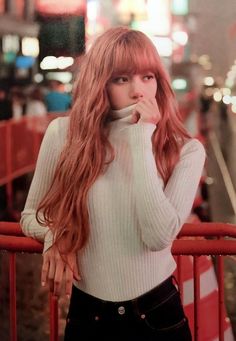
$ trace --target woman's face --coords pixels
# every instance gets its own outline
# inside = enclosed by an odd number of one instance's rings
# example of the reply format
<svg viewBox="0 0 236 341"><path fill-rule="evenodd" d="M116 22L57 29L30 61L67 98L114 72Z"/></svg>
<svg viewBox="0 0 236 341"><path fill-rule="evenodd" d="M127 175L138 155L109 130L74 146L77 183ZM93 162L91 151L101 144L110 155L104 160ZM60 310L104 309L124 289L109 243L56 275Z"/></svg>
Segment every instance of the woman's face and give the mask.
<svg viewBox="0 0 236 341"><path fill-rule="evenodd" d="M157 90L157 82L154 73L150 72L144 72L146 73L130 74L123 74L115 76L109 81L107 87L107 91L110 103L112 109L117 110L122 109L133 104L137 104L140 99L144 98L148 99L155 98Z"/></svg>

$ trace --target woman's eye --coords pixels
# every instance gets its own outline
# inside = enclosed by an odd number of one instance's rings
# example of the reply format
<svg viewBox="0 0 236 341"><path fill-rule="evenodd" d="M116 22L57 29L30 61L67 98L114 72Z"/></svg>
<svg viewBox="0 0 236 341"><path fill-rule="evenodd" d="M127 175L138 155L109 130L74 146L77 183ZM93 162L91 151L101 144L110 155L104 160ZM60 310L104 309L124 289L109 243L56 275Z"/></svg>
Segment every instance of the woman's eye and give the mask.
<svg viewBox="0 0 236 341"><path fill-rule="evenodd" d="M124 83L128 81L128 77L124 76L118 76L120 77L115 77L113 80L114 84L115 83L121 84Z"/></svg>
<svg viewBox="0 0 236 341"><path fill-rule="evenodd" d="M149 75L146 75L142 78L145 80L155 79L153 78L156 77L152 74L147 74Z"/></svg>

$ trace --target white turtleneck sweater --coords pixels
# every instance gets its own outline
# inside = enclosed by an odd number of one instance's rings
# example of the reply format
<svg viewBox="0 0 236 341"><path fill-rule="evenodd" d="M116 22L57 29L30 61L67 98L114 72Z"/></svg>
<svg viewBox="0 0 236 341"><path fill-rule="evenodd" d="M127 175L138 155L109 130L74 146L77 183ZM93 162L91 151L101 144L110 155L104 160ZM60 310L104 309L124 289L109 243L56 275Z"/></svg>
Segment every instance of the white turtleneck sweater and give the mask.
<svg viewBox="0 0 236 341"><path fill-rule="evenodd" d="M140 122L131 125L132 106L111 113L114 120L110 123L111 127L109 139L115 151L115 159L109 166L105 174L100 175L89 191L88 204L90 223L90 235L89 240L84 250L78 253L78 262L82 280L74 283L81 290L101 299L113 301L120 301L132 299L148 291L159 284L172 274L175 269L176 265L171 253L171 244L189 215L200 179L205 159L205 152L201 143L195 139L190 140L182 147L180 159L164 189L162 177L158 173L152 150L151 137L156 125ZM21 224L24 234L44 242L44 252L52 245L52 234L49 228L40 226L36 221L35 214L39 202L49 188L61 150L65 142L69 117L60 117L51 122L45 134L39 154L35 172L21 220Z"/></svg>

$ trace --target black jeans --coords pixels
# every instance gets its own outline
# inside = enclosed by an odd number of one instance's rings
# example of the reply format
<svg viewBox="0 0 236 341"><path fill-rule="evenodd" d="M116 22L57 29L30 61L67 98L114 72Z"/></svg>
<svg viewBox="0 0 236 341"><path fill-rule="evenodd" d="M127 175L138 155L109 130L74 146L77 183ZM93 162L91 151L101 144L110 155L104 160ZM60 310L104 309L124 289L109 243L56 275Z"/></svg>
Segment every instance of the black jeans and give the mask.
<svg viewBox="0 0 236 341"><path fill-rule="evenodd" d="M192 339L187 319L184 313L179 293L172 281L172 276L158 286L150 291L132 300L121 302L113 302L100 300L79 290L73 286L72 294L66 326L64 341L84 341L93 340L114 341L191 341Z"/></svg>

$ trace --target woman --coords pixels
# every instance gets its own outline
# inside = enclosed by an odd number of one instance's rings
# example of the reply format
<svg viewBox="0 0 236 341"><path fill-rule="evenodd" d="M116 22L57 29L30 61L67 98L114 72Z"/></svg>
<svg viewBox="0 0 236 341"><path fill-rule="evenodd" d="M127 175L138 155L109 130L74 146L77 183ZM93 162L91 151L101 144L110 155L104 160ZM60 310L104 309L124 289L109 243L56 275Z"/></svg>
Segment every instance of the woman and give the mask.
<svg viewBox="0 0 236 341"><path fill-rule="evenodd" d="M42 274L42 286L48 282L51 291L58 296L65 280L65 293L70 297L70 305L65 333L65 340L89 340L95 338L106 340L191 340L191 335L176 286L171 275L177 266L171 254L171 245L189 214L199 182L205 158L205 152L199 141L190 138L181 123L170 83L154 45L144 33L121 27L110 29L97 39L83 60L74 93L74 103L69 117L55 119L49 126L42 143L35 173L21 221L23 233L44 242Z"/></svg>

